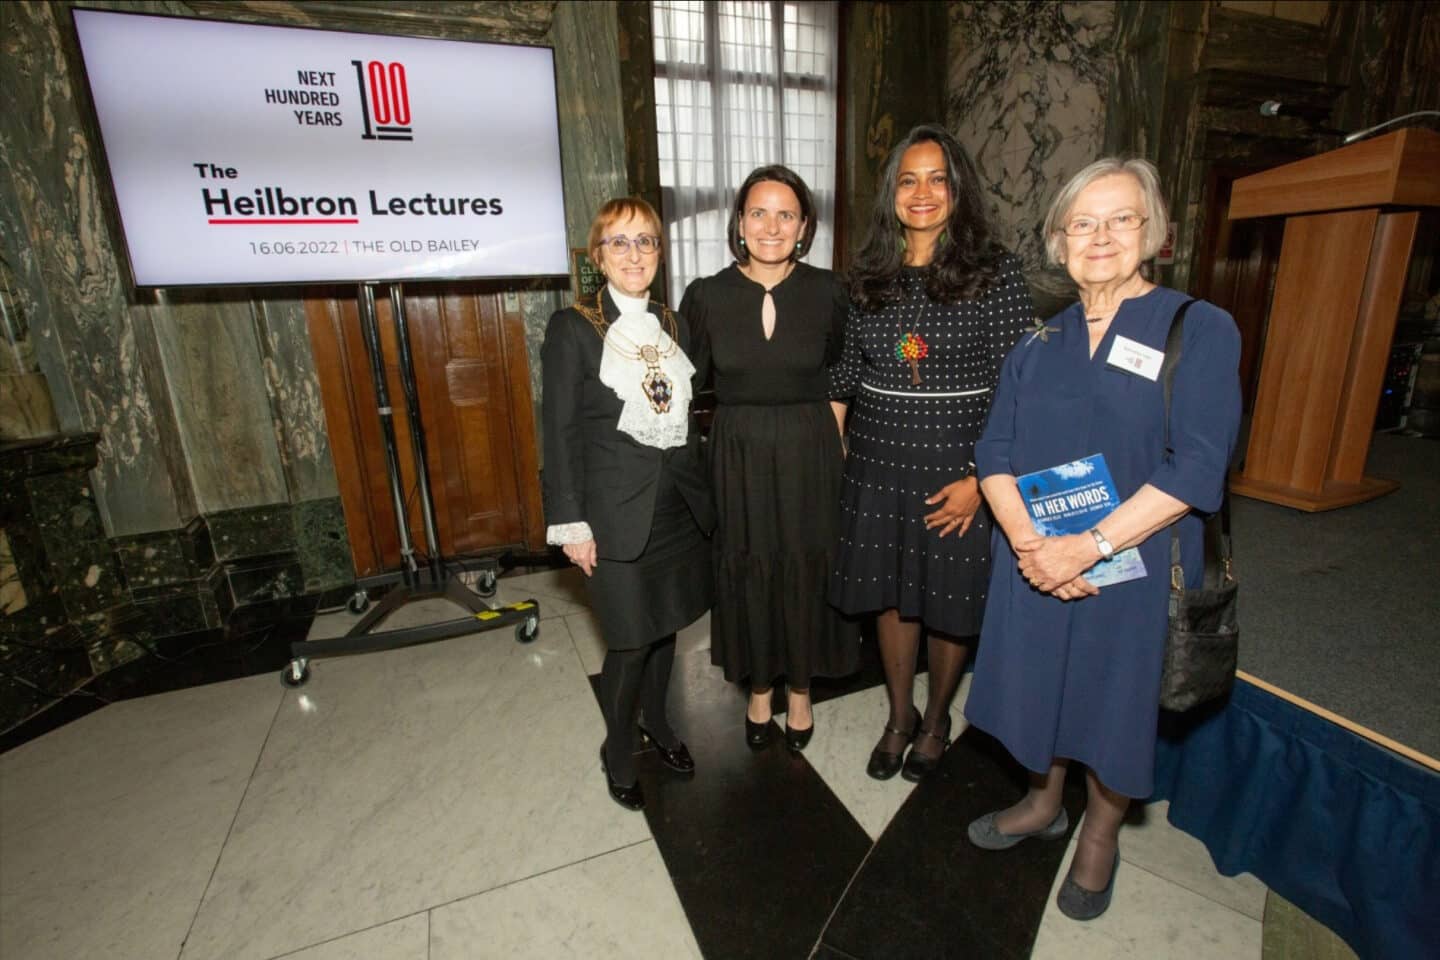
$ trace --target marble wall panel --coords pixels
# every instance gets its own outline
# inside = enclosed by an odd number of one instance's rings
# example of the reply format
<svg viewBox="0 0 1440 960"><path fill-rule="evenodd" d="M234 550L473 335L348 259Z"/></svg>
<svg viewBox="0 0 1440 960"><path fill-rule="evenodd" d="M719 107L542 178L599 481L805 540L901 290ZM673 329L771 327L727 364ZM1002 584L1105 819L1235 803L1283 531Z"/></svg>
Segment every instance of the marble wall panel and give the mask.
<svg viewBox="0 0 1440 960"><path fill-rule="evenodd" d="M1053 303L1068 298L1073 286L1063 271L1046 265L1041 225L1051 197L1066 178L1105 152L1106 104L1115 72L1116 3L1100 2L1018 3L1011 4L966 2L950 4L947 124L973 156L990 197L1002 243L1020 255L1036 297Z"/></svg>
<svg viewBox="0 0 1440 960"><path fill-rule="evenodd" d="M124 600L125 590L119 576L119 564L100 527L99 515L84 473L57 473L31 478L25 483L33 511L33 520L43 544L48 565L57 582L67 615L76 618L101 612Z"/></svg>
<svg viewBox="0 0 1440 960"><path fill-rule="evenodd" d="M545 331L550 317L556 311L570 304L574 298L571 287L552 289L536 289L522 293L520 299L529 364L530 385L536 434L536 446L539 465L543 470L544 462L543 423L542 413L543 403L543 380L540 360Z"/></svg>
<svg viewBox="0 0 1440 960"><path fill-rule="evenodd" d="M206 521L211 545L216 559L223 562L245 558L292 552L295 548L295 534L291 504L281 503L218 512L208 515Z"/></svg>
<svg viewBox="0 0 1440 960"><path fill-rule="evenodd" d="M17 216L11 243L22 249L18 270L37 335L37 357L53 388L62 425L68 428L101 432L101 461L94 472L97 495L108 532L124 534L180 525L185 504L166 463L161 438L166 411L155 403L142 365L122 269L108 230L108 214L96 150L78 93L83 84L77 72L66 5L37 3L5 4L0 90L5 100L0 111L0 142L4 149L6 187L0 191Z"/></svg>
<svg viewBox="0 0 1440 960"><path fill-rule="evenodd" d="M590 223L597 209L608 200L632 193L627 164L626 109L622 92L618 4L613 0L582 3L563 0L556 5L548 38L555 51L568 246L585 247ZM568 283L562 286L535 285L521 296L537 435L537 450L543 451L541 408L543 401L543 380L540 367L540 349L549 315L574 299Z"/></svg>
<svg viewBox="0 0 1440 960"><path fill-rule="evenodd" d="M280 464L291 500L298 502L339 496L316 367L309 341L302 301L274 299L249 302L260 350Z"/></svg>
<svg viewBox="0 0 1440 960"><path fill-rule="evenodd" d="M617 6L615 0L595 0L583 3L565 1L556 6L550 37L556 56L560 135L568 238L571 247L584 247L589 225L596 210L609 199L628 195L623 103L620 80Z"/></svg>
<svg viewBox="0 0 1440 960"><path fill-rule="evenodd" d="M1164 3L1117 2L1113 42L1115 65L1108 94L1106 98L1104 152L1155 158L1157 150L1156 136L1160 128L1165 92L1165 78L1171 5Z"/></svg>
<svg viewBox="0 0 1440 960"><path fill-rule="evenodd" d="M355 574L347 536L343 508L338 495L330 498L299 501L292 505L292 524L296 553L303 568L305 593L313 593L353 583Z"/></svg>
<svg viewBox="0 0 1440 960"><path fill-rule="evenodd" d="M281 465L281 450L273 424L264 366L256 335L256 327L249 300L187 292L162 298L160 306L149 311L159 349L164 376L198 511L207 516L218 511L286 502L288 497Z"/></svg>
<svg viewBox="0 0 1440 960"><path fill-rule="evenodd" d="M182 529L162 531L114 539L111 542L132 595L142 590L161 588L198 579L213 565L215 559L208 526L199 518Z"/></svg>
<svg viewBox="0 0 1440 960"><path fill-rule="evenodd" d="M535 44L543 42L554 16L558 0L187 0L176 4L194 15L249 22L258 22L465 40L486 40ZM560 0L562 5L578 0Z"/></svg>

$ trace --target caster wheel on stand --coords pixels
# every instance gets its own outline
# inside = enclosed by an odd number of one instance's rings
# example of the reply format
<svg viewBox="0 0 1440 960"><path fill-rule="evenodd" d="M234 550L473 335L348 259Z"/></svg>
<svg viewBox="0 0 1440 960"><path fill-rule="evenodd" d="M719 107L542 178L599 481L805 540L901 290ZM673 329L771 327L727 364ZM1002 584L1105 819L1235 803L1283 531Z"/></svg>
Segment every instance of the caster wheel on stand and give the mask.
<svg viewBox="0 0 1440 960"><path fill-rule="evenodd" d="M306 684L310 676L309 660L303 657L294 659L282 670L281 680L284 685L291 688L297 688Z"/></svg>
<svg viewBox="0 0 1440 960"><path fill-rule="evenodd" d="M370 603L367 590L362 589L358 589L347 601L346 606L350 613L358 615L364 612L369 607Z"/></svg>
<svg viewBox="0 0 1440 960"><path fill-rule="evenodd" d="M517 641L523 644L527 644L532 642L538 637L539 625L538 617L532 616L516 626L515 634Z"/></svg>
<svg viewBox="0 0 1440 960"><path fill-rule="evenodd" d="M476 593L483 598L493 597L497 591L498 572L494 569L487 568L480 571L476 580L474 588Z"/></svg>

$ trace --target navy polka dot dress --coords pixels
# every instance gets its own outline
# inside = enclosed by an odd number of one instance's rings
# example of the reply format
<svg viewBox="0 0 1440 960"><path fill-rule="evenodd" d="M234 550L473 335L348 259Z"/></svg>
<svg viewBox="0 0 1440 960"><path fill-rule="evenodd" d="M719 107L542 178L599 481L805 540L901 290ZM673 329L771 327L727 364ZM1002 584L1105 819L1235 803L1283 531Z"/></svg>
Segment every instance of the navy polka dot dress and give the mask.
<svg viewBox="0 0 1440 960"><path fill-rule="evenodd" d="M849 449L842 488L841 540L830 584L830 602L847 615L898 609L902 617L919 619L929 628L960 637L979 633L989 573L990 520L983 508L964 537L926 529L923 517L939 507L923 502L948 484L973 472L974 445L983 430L1001 363L1023 331L1033 324L1035 310L1017 258L1006 256L993 286L978 298L953 304L932 302L925 293L923 268L905 268L901 277L904 298L870 315L852 307L841 362L831 370L831 397L851 401L848 428ZM910 333L924 343L925 356L918 360L919 385L912 382L911 363L897 357L897 344Z"/></svg>

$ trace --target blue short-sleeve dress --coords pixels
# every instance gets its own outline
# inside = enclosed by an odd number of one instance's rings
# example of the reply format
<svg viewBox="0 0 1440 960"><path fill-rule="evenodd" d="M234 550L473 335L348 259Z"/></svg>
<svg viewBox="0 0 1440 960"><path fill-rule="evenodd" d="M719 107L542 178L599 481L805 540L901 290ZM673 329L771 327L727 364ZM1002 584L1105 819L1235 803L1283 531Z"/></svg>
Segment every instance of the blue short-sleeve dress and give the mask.
<svg viewBox="0 0 1440 960"><path fill-rule="evenodd" d="M975 449L980 477L998 474L1020 475L1102 452L1123 501L1148 483L1205 513L1218 509L1240 419L1239 335L1230 315L1200 300L1188 310L1171 400L1169 452L1165 449L1162 383L1106 362L1119 336L1163 352L1171 320L1187 295L1159 287L1123 303L1094 355L1090 358L1085 317L1078 303L1049 319L1046 334L1026 333L1005 361L984 433ZM1055 757L1084 762L1110 788L1133 798L1152 793L1159 685L1166 629L1170 530L1162 529L1139 546L1147 577L1101 588L1098 596L1067 602L1036 591L1018 573L1016 558L998 525L992 535L993 565L972 690L964 712L971 723L997 737L1024 767L1043 773ZM1203 519L1194 512L1178 521L1187 583L1198 587L1202 574Z"/></svg>

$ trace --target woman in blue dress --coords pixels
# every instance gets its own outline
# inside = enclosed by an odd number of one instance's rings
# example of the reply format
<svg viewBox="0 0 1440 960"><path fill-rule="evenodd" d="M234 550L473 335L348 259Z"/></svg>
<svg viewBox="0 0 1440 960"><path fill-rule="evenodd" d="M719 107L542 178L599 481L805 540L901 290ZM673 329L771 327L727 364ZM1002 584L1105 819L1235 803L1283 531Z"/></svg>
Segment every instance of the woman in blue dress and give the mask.
<svg viewBox="0 0 1440 960"><path fill-rule="evenodd" d="M1150 283L1138 270L1163 241L1167 218L1154 167L1144 160L1104 159L1083 169L1060 191L1045 221L1050 259L1064 264L1079 288L1081 300L1023 337L1004 363L988 422L974 457L995 522L991 583L967 717L976 726L995 735L1030 773L1030 788L1022 800L970 824L969 839L982 849L1004 849L1029 837L1061 838L1069 827L1060 794L1069 760L1087 765L1087 807L1071 869L1057 899L1060 909L1074 919L1092 919L1107 908L1119 859L1117 834L1130 799L1151 794L1161 668L1166 635L1170 526L1177 523L1187 584L1198 587L1203 573L1201 513L1218 509L1240 419L1239 336L1230 315L1203 301L1188 308L1171 400L1168 449L1160 369L1171 321L1188 296ZM1041 538L1031 522L1015 477L1102 453L1122 502L1087 533ZM1147 572L1142 578L1097 589L1084 576L1096 561L1137 546Z"/></svg>

